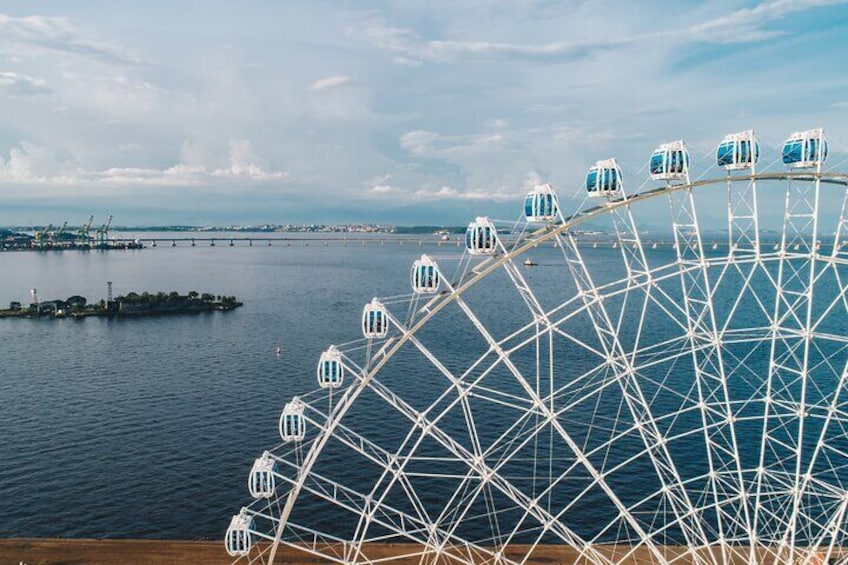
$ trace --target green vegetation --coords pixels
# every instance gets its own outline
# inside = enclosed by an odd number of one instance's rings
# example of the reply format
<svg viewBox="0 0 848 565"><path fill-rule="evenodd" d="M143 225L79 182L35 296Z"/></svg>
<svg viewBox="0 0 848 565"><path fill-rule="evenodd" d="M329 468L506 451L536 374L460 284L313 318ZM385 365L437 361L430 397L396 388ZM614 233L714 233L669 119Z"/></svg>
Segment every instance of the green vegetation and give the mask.
<svg viewBox="0 0 848 565"><path fill-rule="evenodd" d="M175 291L169 292L130 292L107 303L104 299L90 305L84 296L75 295L63 300L51 300L32 303L25 307L19 302L11 302L8 309L0 310L0 317L48 317L52 318L100 316L130 317L135 316L181 314L218 310L227 311L243 305L235 296L226 296L190 291L184 296Z"/></svg>

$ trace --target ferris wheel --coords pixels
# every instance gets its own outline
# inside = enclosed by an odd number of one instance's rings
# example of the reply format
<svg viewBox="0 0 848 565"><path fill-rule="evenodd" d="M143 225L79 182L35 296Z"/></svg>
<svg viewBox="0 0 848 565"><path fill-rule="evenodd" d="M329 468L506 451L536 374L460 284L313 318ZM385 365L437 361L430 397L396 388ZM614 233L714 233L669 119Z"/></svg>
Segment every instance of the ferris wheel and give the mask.
<svg viewBox="0 0 848 565"><path fill-rule="evenodd" d="M583 188L588 204L566 217L551 185L538 185L527 195L520 221L508 224L481 217L469 222L462 256L422 256L411 265L411 294L367 301L361 317L361 339L331 346L317 358L316 387L286 402L278 423L282 443L257 458L248 476L248 491L255 500L233 517L224 539L228 553L242 563L275 563L305 552L325 562L526 563L539 560L606 565L630 563L841 563L848 559L848 239L848 175L826 170L828 145L821 128L790 135L772 164L764 164L760 145L752 130L726 136L716 148L714 164L695 180L684 141L661 144L651 155L641 187L630 191L616 159L601 160L589 169ZM708 232L701 224L710 204L721 213L724 232ZM777 228L766 228L760 207L766 199L777 212ZM666 209L668 240L656 239L662 228L645 227ZM540 267L528 270L522 261L532 252Z"/></svg>

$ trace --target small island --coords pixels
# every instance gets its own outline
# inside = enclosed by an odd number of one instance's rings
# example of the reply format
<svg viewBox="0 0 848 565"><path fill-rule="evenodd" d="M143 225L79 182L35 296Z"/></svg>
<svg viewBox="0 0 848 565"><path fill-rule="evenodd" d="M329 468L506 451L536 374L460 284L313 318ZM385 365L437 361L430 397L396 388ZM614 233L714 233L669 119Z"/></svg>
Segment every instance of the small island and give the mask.
<svg viewBox="0 0 848 565"><path fill-rule="evenodd" d="M63 300L51 300L34 302L25 307L19 302L11 302L8 309L0 309L0 317L33 318L81 318L94 316L107 317L131 317L188 314L213 311L228 311L243 305L235 296L224 296L190 291L184 296L175 291L170 293L160 292L131 292L124 296L118 296L112 300L101 300L90 305L85 297L76 295Z"/></svg>

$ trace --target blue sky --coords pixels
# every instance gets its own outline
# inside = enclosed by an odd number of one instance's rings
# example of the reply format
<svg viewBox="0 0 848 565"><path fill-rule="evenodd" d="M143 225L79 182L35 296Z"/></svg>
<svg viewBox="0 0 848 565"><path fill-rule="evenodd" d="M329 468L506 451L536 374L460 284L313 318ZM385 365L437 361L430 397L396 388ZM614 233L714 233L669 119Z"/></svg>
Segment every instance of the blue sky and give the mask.
<svg viewBox="0 0 848 565"><path fill-rule="evenodd" d="M712 162L710 154L723 134L754 127L768 157L790 132L824 125L834 151L830 162L842 160L848 141L848 5L834 1L753 1L585 2L458 0L450 2L202 1L7 1L0 5L0 223L84 222L89 214L114 214L119 224L380 221L392 223L459 223L476 214L515 218L521 194L536 181L552 182L564 199L579 192L585 170L596 160L616 155L632 185L641 186L646 158L657 143L684 137L691 150L696 171Z"/></svg>

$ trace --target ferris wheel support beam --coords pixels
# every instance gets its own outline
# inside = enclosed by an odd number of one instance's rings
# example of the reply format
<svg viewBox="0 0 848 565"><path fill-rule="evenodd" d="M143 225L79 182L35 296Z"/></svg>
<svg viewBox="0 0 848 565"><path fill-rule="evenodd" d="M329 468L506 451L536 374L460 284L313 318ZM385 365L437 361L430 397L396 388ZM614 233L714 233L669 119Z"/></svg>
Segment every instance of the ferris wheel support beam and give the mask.
<svg viewBox="0 0 848 565"><path fill-rule="evenodd" d="M780 246L781 257L778 268L777 297L775 303L764 411L763 427L757 476L754 515L754 532L758 531L758 518L761 511L763 482L767 473L765 460L770 453L776 460L768 465L779 471L794 471L795 485L801 484L801 476L810 348L814 283L816 275L816 264L821 163L818 163L816 175L809 181L789 182L786 189L783 227ZM775 558L778 562L787 550L789 563L794 560L799 509L803 493L797 490L791 495L792 501L788 516L778 519L786 524ZM777 403L785 403L799 407L794 416L782 417L771 408ZM778 327L796 331L798 337L778 337ZM791 261L787 256L787 249L797 247L802 250ZM800 394L797 399L792 387L800 381ZM798 426L793 438L793 426Z"/></svg>
<svg viewBox="0 0 848 565"><path fill-rule="evenodd" d="M390 322L407 338L451 384L450 388L455 389L460 403L467 430L470 438L475 459L483 459L483 453L473 415L468 400L467 390L463 389L459 379L451 372L415 337L409 333L408 329L400 321L387 311ZM380 478L376 483L373 490L377 490L391 470L393 475L389 483L383 490L383 495L375 504L380 504L388 493L398 476L397 470L385 468ZM491 486L484 480L480 485L485 488L484 496L488 508L492 503ZM490 507L490 513L495 537L499 536L499 527L497 521L497 513ZM427 435L422 433L412 449L414 451ZM405 459L403 463L398 466L400 471L403 471L409 459ZM404 442L405 445L410 439L412 430ZM367 530L367 522L362 527ZM361 540L365 536L357 536ZM434 544L438 541L433 539ZM436 522L440 522L442 517Z"/></svg>
<svg viewBox="0 0 848 565"><path fill-rule="evenodd" d="M413 542L432 549L428 536L432 535L433 530L438 528L429 520L411 515L382 502L379 507L382 518L375 516L374 523L390 531L400 534ZM303 490L354 514L362 514L371 503L370 496L357 491L320 474L313 472L310 479L314 481L314 486L304 485ZM453 539L456 543L469 549L493 556L491 549L451 536L445 530L438 530L447 539ZM350 448L356 449L356 442L348 438L340 440ZM278 463L294 467L293 463L283 458L274 457ZM290 477L277 473L276 476L289 483L294 482ZM344 554L349 555L355 552L352 542L347 542L350 547ZM470 563L454 555L446 555L462 563ZM380 465L380 460L370 456L370 460ZM385 457L392 457L391 453L383 451ZM410 529L403 526L408 523L416 529ZM312 424L320 426L320 422L316 420ZM357 435L356 440L365 439ZM354 505L354 501L359 501L359 505ZM422 536L417 534L427 534Z"/></svg>
<svg viewBox="0 0 848 565"><path fill-rule="evenodd" d="M680 279L684 300L695 377L710 474L708 480L715 505L716 518L723 563L727 564L732 551L727 542L728 537L735 537L733 524L740 521L749 537L753 534L747 503L742 501L727 508L721 503L719 493L732 492L731 501L745 491L735 430L735 417L730 405L721 340L713 306L713 293L694 199L691 189L669 193L669 199L676 254L678 264L693 266L695 269L681 269ZM707 347L697 347L700 342ZM727 481L728 474L733 480Z"/></svg>
<svg viewBox="0 0 848 565"><path fill-rule="evenodd" d="M729 252L731 256L742 253L752 253L759 257L760 251L759 222L757 192L757 181L756 177L744 182L736 182L729 171L727 177L728 226Z"/></svg>
<svg viewBox="0 0 848 565"><path fill-rule="evenodd" d="M610 565L608 560L593 547L572 531L503 477L483 460L475 460L470 452L434 423L424 414L410 406L376 380L371 378L368 387L385 400L394 406L413 423L415 427L425 432L460 460L465 462L481 481L490 483L513 502L523 508L530 508L534 518L553 534L572 547L580 547L594 563ZM357 375L358 379L364 380L365 376Z"/></svg>
<svg viewBox="0 0 848 565"><path fill-rule="evenodd" d="M381 385L375 378L369 386L379 395L420 427L422 415L406 405L403 401ZM572 532L567 535L558 534L565 542L579 550L581 556L584 556L594 563L606 563L605 559L594 551L594 546ZM469 395L471 391L496 365L492 365L484 370L482 374L466 388L461 390L458 397L429 421L428 425L432 428L440 421L442 417L455 407L462 397ZM488 469L486 473L479 472L473 465L465 479L478 479L488 474L496 476L501 467L507 463L509 458L504 458L494 467ZM565 527L558 521L559 516L546 518L533 515L533 518L539 521L545 529L556 533L557 528ZM538 505L531 501L529 506L519 501L507 494L513 501L523 508L532 510L537 509ZM406 339L415 339L410 331L405 329L401 324L396 325ZM451 446L436 438L441 443L461 460L469 461L462 454L458 454L456 450L452 450ZM481 481L477 488L478 492L490 482L492 478ZM365 373L352 361L348 360L355 369L354 374L358 376L360 372ZM480 364L480 359L462 376L463 380L472 369ZM347 430L343 425L338 425L335 433L343 432ZM445 398L443 394L434 404L438 404ZM503 439L509 434L506 430L499 439ZM452 535L454 528L447 532ZM470 510L470 502L465 511ZM452 384L446 392L452 389ZM570 540L576 540L576 545ZM527 510L528 515L533 513ZM412 430L419 429L415 426ZM498 489L505 492L502 488Z"/></svg>
<svg viewBox="0 0 848 565"><path fill-rule="evenodd" d="M654 543L653 539L646 533L642 527L603 478L602 473L586 458L582 449L562 426L556 417L556 413L536 395L534 388L512 362L498 343L492 336L461 297L456 296L456 302L492 348L500 357L504 365L515 378L526 394L564 442L583 465L601 489L620 512L622 517L639 537L641 541L661 563L663 558L661 553ZM457 293L450 284L446 283L452 294Z"/></svg>
<svg viewBox="0 0 848 565"><path fill-rule="evenodd" d="M455 388L464 413L472 440L475 460L485 461L486 454L483 450L476 433L476 428L473 424L473 415L467 400L474 386L463 387L460 380L455 376L413 335L389 313L389 318L404 335L451 383L451 388ZM587 555L588 551L592 546L575 533L570 531L569 537L577 543L571 546L579 551L581 556L585 556L598 564L598 556L593 552ZM530 505L523 507L524 516L517 522L510 536L510 540L524 519L532 515L533 508L538 505L535 500L531 500ZM432 420L433 424L437 423L443 415L453 408L455 403L451 403L438 415ZM491 473L497 473L501 467L508 462L510 458L504 457L497 466L491 468ZM478 492L488 486L488 481L484 479L477 488ZM458 518L448 533L452 536L460 522ZM527 285L528 291L532 301L538 306L538 302ZM471 509L470 501L463 511L463 515ZM444 512L437 520L434 524L439 524L444 518ZM454 497L459 493L463 485L459 485ZM504 438L508 432L504 433L495 443ZM471 479L472 475L468 474L466 480ZM558 521L559 515L552 518ZM485 378L485 374L478 379ZM512 453L518 453L517 449ZM494 368L490 367L487 372ZM543 526L547 523L541 522Z"/></svg>
<svg viewBox="0 0 848 565"><path fill-rule="evenodd" d="M636 378L635 370L618 337L618 328L614 326L603 303L603 297L599 295L573 236L569 232L562 249L578 291L585 301L598 338L607 357L609 367L614 373L629 411L671 508L686 540L687 550L697 564L703 559L693 548L708 545L708 539L700 523L692 516L686 518L687 510L693 506L672 458L667 449L666 440L656 425L649 405ZM620 364L615 362L616 358L623 360ZM641 328L644 322L643 318L639 323Z"/></svg>
<svg viewBox="0 0 848 565"><path fill-rule="evenodd" d="M840 530L844 531L843 527L848 509L848 496L846 496L840 504L838 509L825 526L821 528L821 532L818 538L814 542L810 544L810 548L818 548L822 546L825 539L830 538L825 553L821 562L826 563L831 563L835 547L839 539ZM802 565L810 565L812 560L816 556L813 551L809 551Z"/></svg>
<svg viewBox="0 0 848 565"><path fill-rule="evenodd" d="M806 470L802 478L802 484L796 486L800 497L804 496L807 492L812 479L814 470L832 422L839 406L841 393L845 390L848 379L848 361L847 361L829 404L826 417ZM821 528L821 532L814 542L810 543L811 548L820 547L826 538L830 537L826 562L827 563L838 538L837 534L845 517L846 505L848 505L848 493L846 493L838 511L831 516L826 526ZM809 562L809 555L805 562Z"/></svg>

